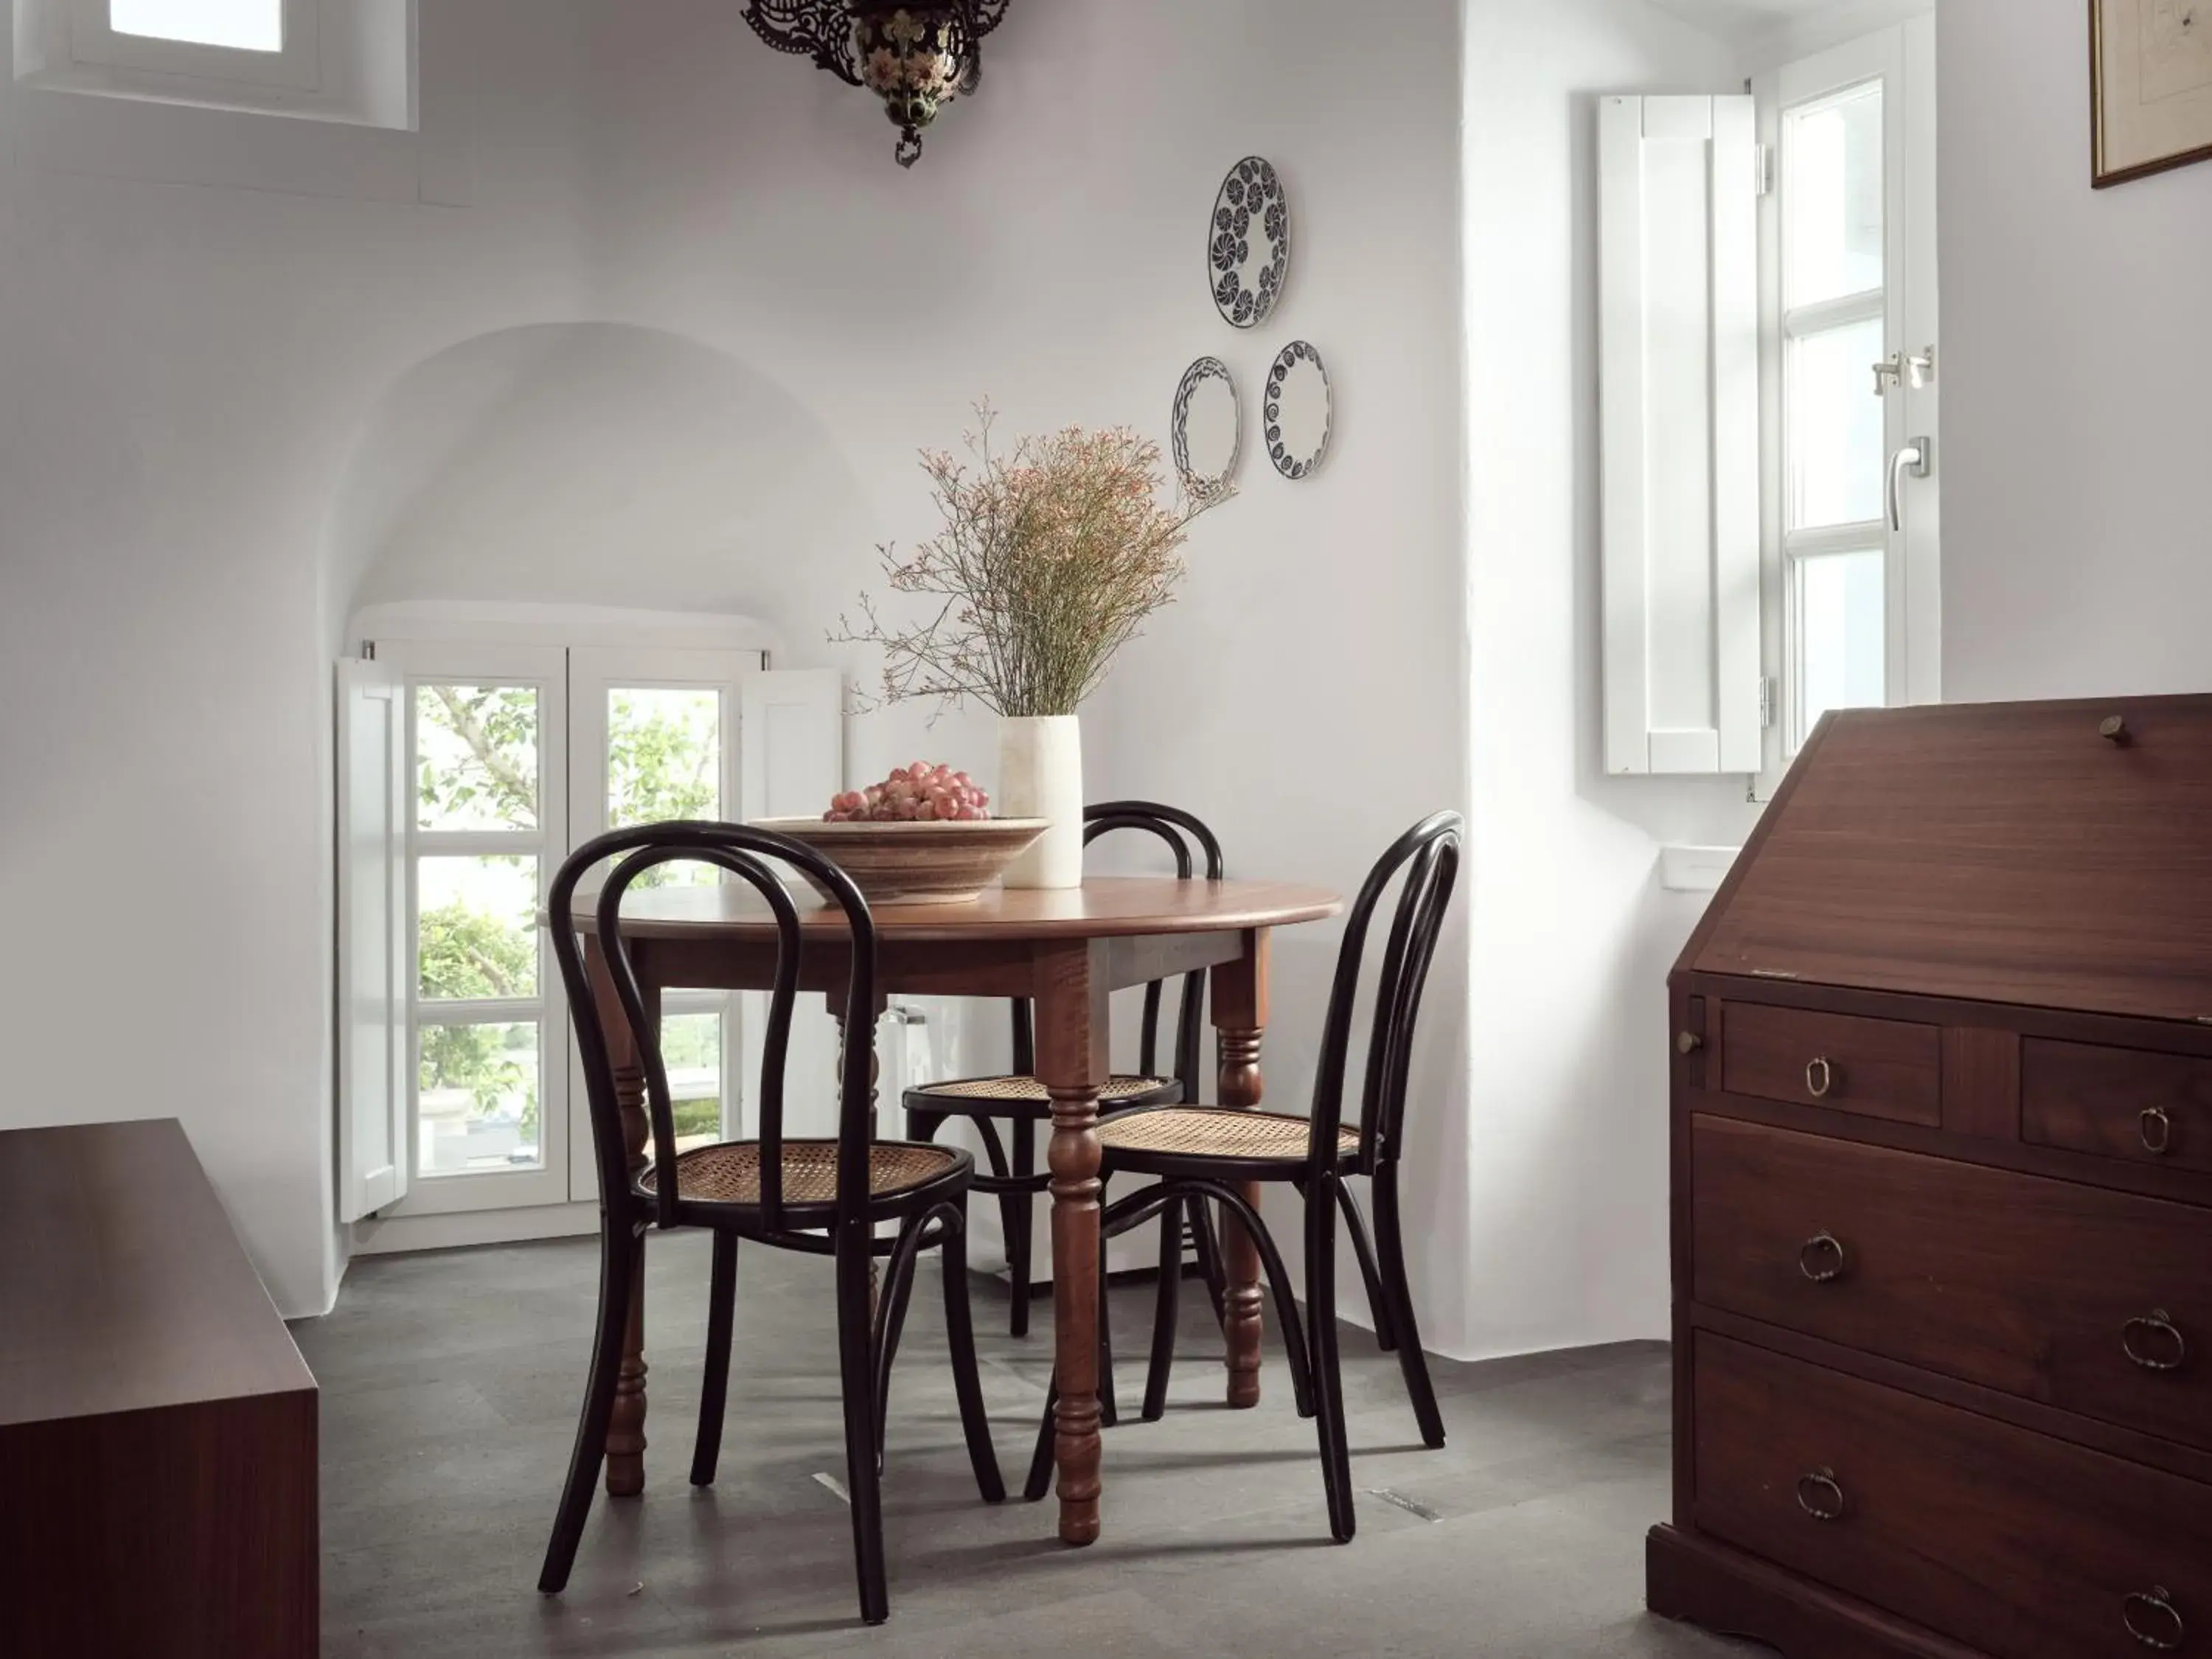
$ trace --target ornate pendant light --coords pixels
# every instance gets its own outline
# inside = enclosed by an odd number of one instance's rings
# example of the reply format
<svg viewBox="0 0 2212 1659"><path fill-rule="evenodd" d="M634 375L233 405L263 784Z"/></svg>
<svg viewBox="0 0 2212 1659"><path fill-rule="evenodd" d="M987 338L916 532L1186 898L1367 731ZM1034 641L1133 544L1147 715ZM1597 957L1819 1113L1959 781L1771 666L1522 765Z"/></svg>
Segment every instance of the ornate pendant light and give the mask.
<svg viewBox="0 0 2212 1659"><path fill-rule="evenodd" d="M811 56L817 66L878 94L900 135L895 154L901 165L910 167L921 152L923 134L944 104L975 90L980 79L980 41L1002 21L1012 0L949 0L935 4L900 3L900 0L747 0L744 16L762 40L781 52Z"/></svg>

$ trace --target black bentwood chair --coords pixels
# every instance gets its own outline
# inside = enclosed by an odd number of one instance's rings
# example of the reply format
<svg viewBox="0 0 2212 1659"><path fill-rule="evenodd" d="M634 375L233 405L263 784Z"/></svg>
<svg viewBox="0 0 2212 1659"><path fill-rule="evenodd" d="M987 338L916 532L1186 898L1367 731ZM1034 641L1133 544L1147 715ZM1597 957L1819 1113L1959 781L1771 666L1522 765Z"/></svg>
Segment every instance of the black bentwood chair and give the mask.
<svg viewBox="0 0 2212 1659"><path fill-rule="evenodd" d="M1106 1238L1127 1231L1167 1205L1214 1200L1238 1218L1256 1243L1276 1298L1299 1413L1316 1419L1332 1535L1347 1542L1356 1530L1335 1325L1335 1221L1340 1208L1353 1237L1382 1346L1395 1350L1425 1445L1442 1447L1444 1431L1422 1352L1405 1268L1397 1188L1412 1042L1423 990L1456 877L1464 823L1456 812L1427 817L1397 840L1371 870L1347 917L1326 1017L1310 1118L1238 1109L1179 1105L1125 1114L1101 1125L1102 1180L1122 1173L1158 1177L1159 1183L1106 1206L1100 1223ZM1343 1123L1342 1097L1367 934L1384 894L1404 872L1376 986L1358 1125ZM1305 1308L1301 1322L1278 1247L1240 1185L1258 1181L1293 1184L1304 1201ZM1370 1250L1346 1176L1372 1177L1380 1250ZM1051 1478L1052 1401L1024 1495L1042 1498ZM1159 1319L1171 1333L1175 1316L1172 1282L1164 1281ZM1154 1389L1164 1387L1156 1328Z"/></svg>
<svg viewBox="0 0 2212 1659"><path fill-rule="evenodd" d="M1013 1071L1011 1074L932 1083L908 1090L902 1097L908 1135L916 1141L931 1142L948 1116L973 1121L983 1141L992 1173L975 1176L975 1190L1000 1197L1012 1288L1010 1334L1019 1338L1028 1334L1032 1257L1031 1212L1036 1195L1048 1190L1049 1176L1036 1168L1036 1125L1051 1119L1050 1096L1035 1076L1031 1007L1026 999L1012 1003ZM1202 970L1183 976L1170 1073L1158 1070L1160 1023L1165 981L1154 981L1144 988L1138 1074L1113 1076L1101 1095L1102 1115L1197 1098L1206 976ZM1085 807L1085 847L1117 830L1143 830L1170 848L1179 879L1195 878L1193 842L1204 859L1204 878L1221 881L1224 864L1218 840L1200 820L1182 809L1147 801L1125 799ZM1218 1312L1224 1290L1218 1244L1206 1207L1197 1201L1188 1206L1188 1225ZM1180 1273L1186 1210L1180 1206L1162 1219L1161 1272ZM1159 1408L1148 1392L1145 1415L1157 1419ZM1105 1397L1106 1421L1113 1421L1110 1389ZM1002 1140L995 1119L1008 1126Z"/></svg>
<svg viewBox="0 0 2212 1659"><path fill-rule="evenodd" d="M711 1484L718 1459L728 1377L738 1240L834 1257L848 1491L863 1619L879 1624L888 1614L879 1490L884 1397L919 1255L933 1246L942 1250L946 1320L959 1410L974 1473L986 1502L1005 1497L983 1406L969 1315L963 1238L973 1160L959 1150L874 1140L872 1074L877 942L868 907L848 875L814 850L772 831L714 823L667 823L614 831L579 848L556 877L547 909L582 1057L602 1202L602 1275L596 1340L576 1444L538 1587L550 1595L566 1586L601 1468L635 1279L647 1228L702 1227L714 1234L710 1309L702 1412L691 1474L694 1486ZM678 1150L658 1030L647 1018L619 910L624 892L647 870L679 859L711 864L752 886L772 912L780 939L760 1087L760 1139ZM789 1139L783 1135L783 1074L803 941L798 911L770 860L804 871L844 914L851 944L836 1140ZM579 879L607 860L617 860L595 908L598 939L645 1073L653 1160L634 1173L629 1166L606 1028L579 947L572 902ZM872 1273L877 1255L888 1256L879 1305L872 1314ZM877 1238L878 1222L897 1222L896 1237Z"/></svg>

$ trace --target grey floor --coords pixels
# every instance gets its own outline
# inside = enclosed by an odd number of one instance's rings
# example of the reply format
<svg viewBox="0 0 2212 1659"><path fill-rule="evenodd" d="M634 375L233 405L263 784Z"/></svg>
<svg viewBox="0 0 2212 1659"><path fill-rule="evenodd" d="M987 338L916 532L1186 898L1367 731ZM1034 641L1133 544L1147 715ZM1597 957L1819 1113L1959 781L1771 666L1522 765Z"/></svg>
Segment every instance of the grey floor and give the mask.
<svg viewBox="0 0 2212 1659"><path fill-rule="evenodd" d="M978 1502L952 1405L934 1262L926 1264L893 1386L885 1497L892 1620L874 1631L857 1622L847 1509L817 1476L842 1468L827 1263L749 1247L741 1261L737 1350L720 1478L711 1490L687 1484L704 1325L705 1240L685 1235L653 1241L648 1287L651 1410L646 1496L595 1505L569 1590L544 1599L533 1588L579 1402L596 1279L596 1245L562 1243L356 1261L332 1315L294 1328L322 1387L325 1656L1528 1656L1528 1659L1758 1654L1641 1611L1641 1539L1667 1507L1668 1377L1664 1349L1645 1344L1474 1365L1436 1363L1449 1447L1422 1449L1392 1359L1347 1328L1344 1362L1360 1526L1351 1546L1329 1543L1311 1425L1293 1414L1279 1355L1269 1366L1270 1399L1251 1413L1223 1408L1218 1342L1196 1285L1186 1296L1182 1353L1167 1419L1107 1431L1103 1540L1080 1552L1054 1543L1053 1505ZM988 1397L1008 1486L1018 1492L1049 1364L1049 1301L1040 1297L1030 1337L1008 1339L1003 1286L974 1279ZM1152 1290L1135 1285L1114 1293L1125 1406L1138 1391Z"/></svg>

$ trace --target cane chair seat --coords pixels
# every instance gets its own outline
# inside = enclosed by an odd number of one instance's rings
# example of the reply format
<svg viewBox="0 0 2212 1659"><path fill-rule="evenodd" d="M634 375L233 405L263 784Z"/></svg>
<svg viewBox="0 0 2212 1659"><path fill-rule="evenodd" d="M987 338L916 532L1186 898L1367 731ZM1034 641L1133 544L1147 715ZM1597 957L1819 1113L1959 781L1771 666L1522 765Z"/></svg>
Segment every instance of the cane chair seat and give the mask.
<svg viewBox="0 0 2212 1659"><path fill-rule="evenodd" d="M680 1153L676 1161L678 1198L684 1202L748 1206L761 1204L763 1148L758 1141L718 1143ZM869 1146L869 1190L872 1199L884 1200L907 1195L958 1173L972 1164L968 1154L957 1149L902 1142L883 1142ZM788 1206L828 1206L836 1203L839 1150L837 1141L788 1139L781 1145L783 1197ZM659 1170L649 1167L639 1175L639 1190L649 1196L659 1193Z"/></svg>
<svg viewBox="0 0 2212 1659"><path fill-rule="evenodd" d="M1123 1168L1139 1169L1153 1158L1174 1160L1206 1159L1283 1164L1286 1174L1306 1160L1310 1150L1310 1124L1305 1117L1236 1109L1176 1106L1122 1114L1101 1123L1097 1133L1106 1154ZM1359 1129L1347 1125L1338 1131L1340 1156L1357 1157Z"/></svg>
<svg viewBox="0 0 2212 1659"><path fill-rule="evenodd" d="M1044 1085L1034 1076L1010 1074L933 1082L908 1090L904 1102L908 1108L957 1115L980 1113L990 1116L1046 1118L1051 1115L1051 1097ZM1120 1111L1136 1106L1170 1103L1180 1097L1181 1086L1176 1079L1136 1075L1115 1075L1101 1090L1100 1106L1103 1111Z"/></svg>

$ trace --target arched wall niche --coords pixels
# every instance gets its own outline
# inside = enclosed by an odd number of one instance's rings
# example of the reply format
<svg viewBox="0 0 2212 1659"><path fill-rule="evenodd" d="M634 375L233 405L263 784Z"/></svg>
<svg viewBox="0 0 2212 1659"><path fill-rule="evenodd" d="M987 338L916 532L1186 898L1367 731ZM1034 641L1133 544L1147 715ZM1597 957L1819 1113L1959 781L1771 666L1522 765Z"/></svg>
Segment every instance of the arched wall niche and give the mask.
<svg viewBox="0 0 2212 1659"><path fill-rule="evenodd" d="M786 388L729 354L682 334L622 324L584 322L518 327L475 337L441 351L404 373L370 410L335 499L329 547L332 623L402 607L574 607L754 622L790 644L793 662L828 660L822 629L855 583L877 537L869 492L817 416Z"/></svg>

